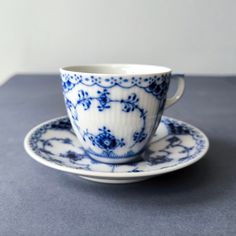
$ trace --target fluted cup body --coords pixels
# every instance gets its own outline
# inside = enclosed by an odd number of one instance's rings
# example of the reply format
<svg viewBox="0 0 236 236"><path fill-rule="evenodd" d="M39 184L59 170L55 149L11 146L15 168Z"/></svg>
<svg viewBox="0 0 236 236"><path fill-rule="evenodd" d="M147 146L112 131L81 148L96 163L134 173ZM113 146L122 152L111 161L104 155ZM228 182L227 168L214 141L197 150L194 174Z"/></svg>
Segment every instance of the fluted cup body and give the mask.
<svg viewBox="0 0 236 236"><path fill-rule="evenodd" d="M170 81L171 70L165 67L138 65L123 65L110 64L106 65L95 65L85 66L67 67L60 69L65 103L68 115L75 133L87 154L95 160L107 163L122 163L131 161L141 155L157 128L164 110L165 103Z"/></svg>

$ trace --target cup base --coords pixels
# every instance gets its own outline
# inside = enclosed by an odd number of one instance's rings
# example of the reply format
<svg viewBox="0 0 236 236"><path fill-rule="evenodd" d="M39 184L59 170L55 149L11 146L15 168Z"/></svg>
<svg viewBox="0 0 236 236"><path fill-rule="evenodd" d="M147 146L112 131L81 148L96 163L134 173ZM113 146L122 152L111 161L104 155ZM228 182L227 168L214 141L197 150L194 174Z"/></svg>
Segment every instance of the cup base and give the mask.
<svg viewBox="0 0 236 236"><path fill-rule="evenodd" d="M126 163L133 162L137 161L141 159L142 153L140 153L137 155L135 155L131 157L126 157L122 158L122 157L113 158L105 157L100 157L99 155L99 157L90 153L89 152L89 157L99 162L110 164L122 164Z"/></svg>

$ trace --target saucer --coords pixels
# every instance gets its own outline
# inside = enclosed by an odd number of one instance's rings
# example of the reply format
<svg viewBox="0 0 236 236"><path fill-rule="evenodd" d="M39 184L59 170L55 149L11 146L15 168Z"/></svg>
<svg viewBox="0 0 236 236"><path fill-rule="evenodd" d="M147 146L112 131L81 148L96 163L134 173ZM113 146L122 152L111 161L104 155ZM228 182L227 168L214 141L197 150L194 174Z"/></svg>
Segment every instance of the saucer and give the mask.
<svg viewBox="0 0 236 236"><path fill-rule="evenodd" d="M26 136L24 142L24 146L27 153L34 159L42 164L55 169L78 175L82 178L97 182L118 184L123 183L128 183L137 182L186 167L196 162L205 155L209 147L209 141L205 134L197 128L187 123L171 118L163 116L156 133L151 140L147 148L136 162L121 164L108 164L99 162L90 158L86 153L79 142L73 131L68 116L53 119L45 122L32 129Z"/></svg>

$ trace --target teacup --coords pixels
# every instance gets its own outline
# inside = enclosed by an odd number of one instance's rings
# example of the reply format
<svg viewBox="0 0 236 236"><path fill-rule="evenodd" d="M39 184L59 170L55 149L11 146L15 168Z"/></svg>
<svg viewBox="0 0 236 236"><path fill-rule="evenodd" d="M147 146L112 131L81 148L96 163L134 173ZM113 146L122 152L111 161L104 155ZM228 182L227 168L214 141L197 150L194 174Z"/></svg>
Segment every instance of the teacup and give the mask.
<svg viewBox="0 0 236 236"><path fill-rule="evenodd" d="M167 94L169 87L171 77L171 69L165 67L150 65L118 64L98 64L96 65L73 66L65 67L60 69L65 103L69 118L75 133L87 154L92 158L101 162L118 164L132 161L140 156L155 132L161 119L164 109L176 103L181 97L183 93L185 84L183 79L179 77L172 77L178 79L178 84L176 93L172 98L167 98Z"/></svg>

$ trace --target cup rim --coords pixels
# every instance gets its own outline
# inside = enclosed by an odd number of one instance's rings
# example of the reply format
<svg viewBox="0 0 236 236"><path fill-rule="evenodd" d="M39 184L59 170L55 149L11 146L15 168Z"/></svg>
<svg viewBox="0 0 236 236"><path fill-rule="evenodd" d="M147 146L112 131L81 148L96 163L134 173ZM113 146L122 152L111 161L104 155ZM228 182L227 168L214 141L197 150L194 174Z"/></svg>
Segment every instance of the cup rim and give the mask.
<svg viewBox="0 0 236 236"><path fill-rule="evenodd" d="M68 73L73 74L78 73L83 75L108 76L144 76L159 75L171 73L173 71L169 68L164 66L155 65L141 64L123 64L109 63L106 63L102 64L89 64L70 66L65 66L60 68L60 72L63 73ZM96 69L101 69L101 67L112 70L117 69L121 71L123 67L124 72L116 73L96 72ZM129 69L127 68L133 69L133 72L125 71L125 68ZM139 71L135 72L137 71L134 69L139 69ZM91 71L88 71L90 67ZM94 69L93 71L91 70Z"/></svg>

